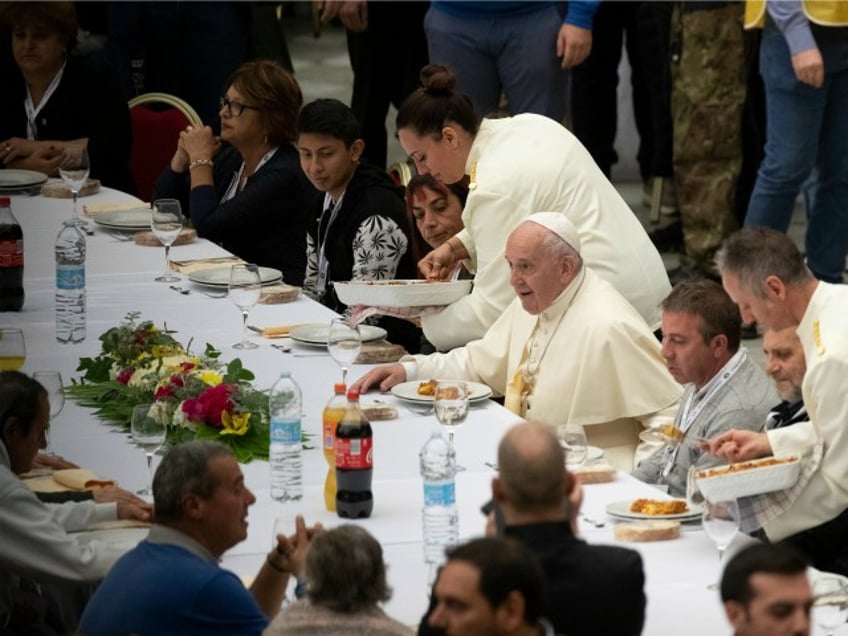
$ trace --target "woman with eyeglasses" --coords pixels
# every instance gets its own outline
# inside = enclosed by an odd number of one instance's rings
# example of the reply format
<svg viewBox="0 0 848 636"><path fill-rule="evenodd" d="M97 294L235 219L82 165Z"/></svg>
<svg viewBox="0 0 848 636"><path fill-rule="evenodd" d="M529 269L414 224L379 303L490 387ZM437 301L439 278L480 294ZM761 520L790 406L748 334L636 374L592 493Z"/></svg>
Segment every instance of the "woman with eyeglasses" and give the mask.
<svg viewBox="0 0 848 636"><path fill-rule="evenodd" d="M221 133L219 138L214 136L210 127L188 127L182 132L170 164L155 183L155 197L174 197L180 199L199 235L215 242L246 261L282 270L286 284L301 285L304 278L306 246L307 202L317 195L301 170L298 153L294 146L297 116L303 100L300 88L293 76L274 61L255 61L243 64L228 78L226 91L220 100Z"/></svg>
<svg viewBox="0 0 848 636"><path fill-rule="evenodd" d="M9 37L14 65L2 67L3 88L0 100L0 168L35 170L51 176L58 176L58 169L65 158L65 148L87 144L91 167L90 174L107 186L130 192L136 190L128 167L132 135L128 106L114 73L101 66L96 66L76 52L77 16L72 2L5 2L0 5L0 23L5 37Z"/></svg>

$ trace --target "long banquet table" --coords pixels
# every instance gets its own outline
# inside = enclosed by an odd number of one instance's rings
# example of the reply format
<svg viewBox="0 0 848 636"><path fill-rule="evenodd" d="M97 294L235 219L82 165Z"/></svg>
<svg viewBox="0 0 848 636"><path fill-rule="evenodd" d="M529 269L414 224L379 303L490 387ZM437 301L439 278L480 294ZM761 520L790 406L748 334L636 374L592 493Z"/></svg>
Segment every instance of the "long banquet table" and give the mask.
<svg viewBox="0 0 848 636"><path fill-rule="evenodd" d="M102 228L87 238L88 337L79 345L61 345L55 340L53 244L62 221L70 216L70 200L14 196L11 208L24 229L26 302L23 311L0 316L1 325L23 327L27 346L26 372L57 368L67 382L74 377L79 358L99 352L99 335L132 311L140 311L143 318L177 331L176 338L184 343L194 337L193 349L201 351L207 341L222 350L225 361L238 356L255 373L257 386L270 387L282 369L289 369L304 391L305 431L319 439L321 410L341 372L328 356L297 357L322 351L294 343L291 353L282 353L257 335L258 350L236 352L230 347L241 336L241 314L226 298L215 299L204 296L186 280L180 284L194 291L185 296L152 279L164 269L163 248L144 247L120 240ZM421 548L421 482L418 473L418 451L438 424L433 416L415 414L398 402L399 420L374 423L374 511L371 519L356 521L381 540L395 597L387 604L388 613L410 624L417 622L428 602L427 575ZM645 563L648 603L645 635L681 634L712 636L729 630L716 592L705 589L720 571L715 548L697 523L684 526L681 539L669 542L630 545L641 553ZM253 575L269 550L274 519L304 513L308 523L339 524L339 518L323 509L323 483L327 467L319 448L304 451L305 498L299 503L283 504L270 500L268 464L258 461L242 466L248 485L258 498L249 515L249 537L226 554L222 564L243 576ZM147 470L142 451L133 446L126 433L94 418L90 412L69 401L52 425L52 443L59 453L132 491L146 484ZM457 476L457 497L460 510L460 536L466 538L482 534L484 523L478 507L488 499L493 470L485 464L496 460L496 446L503 433L517 418L492 401L474 407L456 437L458 460L468 469ZM583 522L582 534L591 543L613 543L612 520L604 516L607 503L643 496L658 496L656 491L624 474L611 484L585 486L585 513L588 518L607 520L602 528ZM328 321L333 313L307 298L283 305L259 305L249 314L252 325L273 325ZM171 249L172 260L225 255L221 248L205 240ZM107 203L125 201L128 195L107 189L79 203ZM609 589L610 611L615 611L616 588ZM367 367L353 367L351 377L358 377ZM396 402L390 394L379 399Z"/></svg>

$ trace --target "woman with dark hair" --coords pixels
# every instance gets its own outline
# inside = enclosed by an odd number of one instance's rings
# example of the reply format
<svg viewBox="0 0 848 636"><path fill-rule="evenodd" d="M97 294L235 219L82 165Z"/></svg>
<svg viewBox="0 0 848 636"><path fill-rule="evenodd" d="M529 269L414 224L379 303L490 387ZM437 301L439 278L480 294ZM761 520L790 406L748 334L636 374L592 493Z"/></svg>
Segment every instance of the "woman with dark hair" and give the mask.
<svg viewBox="0 0 848 636"><path fill-rule="evenodd" d="M211 127L188 127L181 135L170 164L156 182L155 197L178 197L187 208L198 234L213 241L247 261L282 270L286 283L300 286L304 278L306 246L305 242L308 202L316 195L302 171L295 145L297 116L303 101L300 88L293 76L274 61L256 61L243 64L228 78L226 94L220 99L221 138L214 137Z"/></svg>
<svg viewBox="0 0 848 636"><path fill-rule="evenodd" d="M351 523L316 534L309 548L305 566L306 597L281 611L263 634L267 636L290 636L360 634L375 636L409 636L413 633L411 629L387 616L378 604L390 600L391 592L386 579L386 569L380 544L364 529Z"/></svg>
<svg viewBox="0 0 848 636"><path fill-rule="evenodd" d="M397 115L398 138L421 174L430 174L444 184L456 183L468 178L469 195L463 214L465 229L426 256L418 265L428 279L446 278L458 262L468 259L476 277L474 291L437 314L423 315L421 321L425 336L442 351L481 337L515 296L509 282L509 267L504 257L506 239L510 232L532 212L553 211L564 213L578 229L584 262L617 288L652 327L659 325L659 303L671 289L662 260L638 220L577 139L557 122L539 115L525 114L503 119L479 119L467 98L454 92L455 78L447 68L431 65L421 71L422 86L405 101Z"/></svg>
<svg viewBox="0 0 848 636"><path fill-rule="evenodd" d="M438 181L430 174L414 175L407 185L405 193L406 205L410 226L414 228L412 239L413 256L416 260L420 260L433 249L441 245L463 228L462 213L468 194L467 188L460 183L446 185Z"/></svg>
<svg viewBox="0 0 848 636"><path fill-rule="evenodd" d="M0 21L5 32L11 34L11 47L17 73L4 78L3 98L0 102L0 160L4 168L29 169L58 177L58 168L63 161L66 147L87 145L91 167L90 175L108 186L129 192L135 191L129 164L132 133L128 108L115 75L104 68L97 68L72 54L76 44L77 20L72 2L5 2L0 9Z"/></svg>

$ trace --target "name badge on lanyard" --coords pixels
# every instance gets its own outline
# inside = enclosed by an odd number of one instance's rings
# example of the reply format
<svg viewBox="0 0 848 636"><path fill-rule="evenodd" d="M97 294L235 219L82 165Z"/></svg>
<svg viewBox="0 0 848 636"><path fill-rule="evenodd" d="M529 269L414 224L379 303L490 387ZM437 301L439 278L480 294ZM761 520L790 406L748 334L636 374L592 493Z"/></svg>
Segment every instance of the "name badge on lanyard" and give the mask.
<svg viewBox="0 0 848 636"><path fill-rule="evenodd" d="M317 256L317 268L316 291L320 298L325 294L329 272L329 262L326 256L326 244L330 229L336 218L341 207L344 195L340 196L338 201L333 204L328 193L325 197L325 204L324 209L318 223L317 240L318 245Z"/></svg>

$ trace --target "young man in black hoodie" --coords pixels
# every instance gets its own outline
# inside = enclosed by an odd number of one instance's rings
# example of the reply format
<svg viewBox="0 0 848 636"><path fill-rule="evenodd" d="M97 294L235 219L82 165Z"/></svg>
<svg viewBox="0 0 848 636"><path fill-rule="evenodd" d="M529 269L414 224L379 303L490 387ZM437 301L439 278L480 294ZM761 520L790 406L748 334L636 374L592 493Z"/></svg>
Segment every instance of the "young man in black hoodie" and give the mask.
<svg viewBox="0 0 848 636"><path fill-rule="evenodd" d="M332 281L407 279L416 277L416 267L411 255L411 241L402 192L384 172L361 159L364 148L359 125L352 111L337 99L318 99L304 106L298 120L298 148L304 173L322 195L316 199L307 232L307 264L304 291L311 297L341 314L348 308L338 300L332 285ZM420 348L420 330L408 321L383 316L377 324L387 330L389 341L402 345L412 354Z"/></svg>

